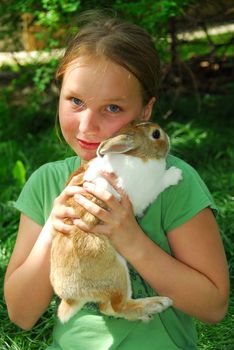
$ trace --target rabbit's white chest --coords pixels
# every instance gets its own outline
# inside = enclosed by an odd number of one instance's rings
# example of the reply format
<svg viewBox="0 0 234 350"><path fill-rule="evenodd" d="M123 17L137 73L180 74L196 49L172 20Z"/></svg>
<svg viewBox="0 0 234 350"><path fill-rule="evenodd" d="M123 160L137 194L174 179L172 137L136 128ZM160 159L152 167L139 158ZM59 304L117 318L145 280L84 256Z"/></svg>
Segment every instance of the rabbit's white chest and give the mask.
<svg viewBox="0 0 234 350"><path fill-rule="evenodd" d="M101 175L101 171L114 172L118 177L118 185L125 190L133 206L135 215L141 216L150 203L152 203L165 188L172 184L176 184L181 178L181 174L176 174L177 179L167 179L165 183L165 177L167 172L165 159L156 160L156 159L146 161L145 163L141 158L119 154L108 154L101 158L98 157L91 161L89 167L86 172L84 178L85 180L90 181L111 192L118 198L120 196Z"/></svg>

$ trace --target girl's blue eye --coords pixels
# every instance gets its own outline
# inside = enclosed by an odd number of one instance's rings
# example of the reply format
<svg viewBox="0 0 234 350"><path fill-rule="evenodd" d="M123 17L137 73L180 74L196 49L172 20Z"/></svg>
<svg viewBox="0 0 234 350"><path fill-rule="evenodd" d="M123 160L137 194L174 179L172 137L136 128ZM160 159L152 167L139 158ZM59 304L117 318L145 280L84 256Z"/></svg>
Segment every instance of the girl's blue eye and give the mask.
<svg viewBox="0 0 234 350"><path fill-rule="evenodd" d="M83 104L83 103L80 99L73 97L72 100L73 104L77 105L78 106L82 106Z"/></svg>
<svg viewBox="0 0 234 350"><path fill-rule="evenodd" d="M107 109L109 112L116 113L120 111L120 107L116 105L112 104L108 106Z"/></svg>

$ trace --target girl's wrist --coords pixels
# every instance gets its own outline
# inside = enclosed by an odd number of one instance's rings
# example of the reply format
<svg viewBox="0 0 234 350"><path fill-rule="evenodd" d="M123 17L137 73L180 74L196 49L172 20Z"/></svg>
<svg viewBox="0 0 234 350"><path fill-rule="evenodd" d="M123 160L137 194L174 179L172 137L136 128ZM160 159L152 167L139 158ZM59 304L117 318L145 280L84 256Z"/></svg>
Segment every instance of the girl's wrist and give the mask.
<svg viewBox="0 0 234 350"><path fill-rule="evenodd" d="M140 227L135 231L133 232L134 238L131 239L125 246L121 248L120 254L124 256L130 263L135 263L133 262L139 261L143 259L147 253L147 242L148 238L145 234L141 229Z"/></svg>
<svg viewBox="0 0 234 350"><path fill-rule="evenodd" d="M45 244L51 245L52 241L53 226L52 224L51 217L49 217L42 229L41 234L40 232L39 240L40 240Z"/></svg>

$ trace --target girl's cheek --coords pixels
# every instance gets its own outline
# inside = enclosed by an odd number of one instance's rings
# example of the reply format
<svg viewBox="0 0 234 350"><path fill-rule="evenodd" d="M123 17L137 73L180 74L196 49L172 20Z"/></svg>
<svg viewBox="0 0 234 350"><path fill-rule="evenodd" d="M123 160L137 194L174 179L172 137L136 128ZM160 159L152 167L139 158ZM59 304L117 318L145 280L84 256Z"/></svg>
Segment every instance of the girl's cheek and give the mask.
<svg viewBox="0 0 234 350"><path fill-rule="evenodd" d="M78 118L77 113L75 113L71 110L62 106L59 110L59 114L60 124L61 126L64 125L64 127L68 127L74 125L74 123L76 123Z"/></svg>
<svg viewBox="0 0 234 350"><path fill-rule="evenodd" d="M117 132L123 127L136 118L130 117L125 117L127 118L123 118L110 121L112 122L107 123L105 128L108 132L108 137L112 136L113 134Z"/></svg>

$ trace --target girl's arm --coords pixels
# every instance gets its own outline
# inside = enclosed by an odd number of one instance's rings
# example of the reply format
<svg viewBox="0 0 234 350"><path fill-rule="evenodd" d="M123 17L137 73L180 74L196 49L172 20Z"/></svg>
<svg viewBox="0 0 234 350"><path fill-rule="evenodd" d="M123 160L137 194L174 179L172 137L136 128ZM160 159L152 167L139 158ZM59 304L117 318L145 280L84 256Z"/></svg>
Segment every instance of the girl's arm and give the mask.
<svg viewBox="0 0 234 350"><path fill-rule="evenodd" d="M25 215L21 214L19 229L17 238L13 253L8 266L5 278L4 287L4 292L10 320L22 328L27 329L32 327L49 305L53 293L49 278L51 237L50 238L51 224L49 220L43 228Z"/></svg>
<svg viewBox="0 0 234 350"><path fill-rule="evenodd" d="M4 287L5 298L10 319L21 328L28 329L32 327L47 308L53 295L53 291L50 282L50 267L51 233L54 227L59 231L66 233L70 232L71 226L64 223L63 220L66 217L74 218L75 214L74 210L66 206L66 201L77 192L82 193L82 188L72 185L77 181L75 176L68 185L54 201L54 205L49 218L43 228L25 215L21 214L19 229L15 246L7 270L5 278Z"/></svg>
<svg viewBox="0 0 234 350"><path fill-rule="evenodd" d="M205 322L212 323L220 321L225 315L227 309L229 290L228 269L223 247L213 213L209 208L203 210L184 224L168 233L168 239L173 255L169 255L150 239L144 233L135 220L129 199L123 191L117 189L121 195L122 199L120 203L110 193L88 183L84 185L89 192L95 195L105 202L110 209L107 211L90 202L82 196L77 196L77 201L90 212L100 218L101 223L91 230L95 233L104 233L109 237L115 247L135 268L139 273L160 295L173 299L174 307ZM80 219L75 222L83 230L89 230ZM114 185L114 176L106 174L106 178Z"/></svg>
<svg viewBox="0 0 234 350"><path fill-rule="evenodd" d="M169 243L174 257L169 255L160 248L153 242L142 232L138 232L136 240L131 244L130 249L122 249L122 252L126 258L136 269L142 276L160 295L164 295L170 297L173 301L174 307L204 322L211 323L215 323L221 320L225 316L228 304L229 288L228 269L224 251L214 216L210 209L206 208L190 220L181 226L168 233Z"/></svg>

